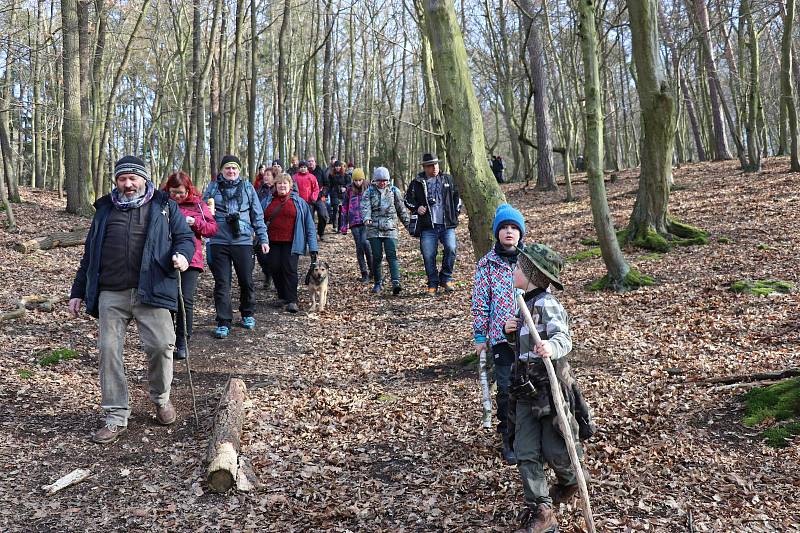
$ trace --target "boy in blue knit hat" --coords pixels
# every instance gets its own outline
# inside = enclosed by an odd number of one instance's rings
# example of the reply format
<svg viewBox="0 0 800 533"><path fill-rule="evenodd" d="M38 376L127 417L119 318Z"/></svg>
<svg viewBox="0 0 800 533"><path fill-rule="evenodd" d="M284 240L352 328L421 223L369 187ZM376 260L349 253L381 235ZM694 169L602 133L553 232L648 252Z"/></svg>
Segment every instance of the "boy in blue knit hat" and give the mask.
<svg viewBox="0 0 800 533"><path fill-rule="evenodd" d="M502 437L502 455L508 464L516 464L516 459L513 451L508 422L508 411L511 368L514 358L513 349L508 343L503 332L503 326L507 319L514 316L515 310L512 276L517 260L518 248L525 234L525 221L521 213L508 204L502 204L497 208L493 224L493 232L496 240L493 248L477 262L472 298L473 332L476 353L480 356L481 352L485 350L491 354L494 378L497 387L496 396L498 426L497 431Z"/></svg>

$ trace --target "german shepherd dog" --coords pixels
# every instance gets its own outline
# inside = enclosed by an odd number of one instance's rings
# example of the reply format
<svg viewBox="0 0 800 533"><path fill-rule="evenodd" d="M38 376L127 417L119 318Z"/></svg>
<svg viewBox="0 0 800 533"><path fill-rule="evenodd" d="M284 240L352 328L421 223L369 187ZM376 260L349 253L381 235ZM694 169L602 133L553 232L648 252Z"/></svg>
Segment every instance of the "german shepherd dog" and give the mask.
<svg viewBox="0 0 800 533"><path fill-rule="evenodd" d="M316 267L311 270L309 278L308 286L311 297L311 304L308 312L323 312L327 302L329 278L329 269L328 264L324 261L318 261Z"/></svg>

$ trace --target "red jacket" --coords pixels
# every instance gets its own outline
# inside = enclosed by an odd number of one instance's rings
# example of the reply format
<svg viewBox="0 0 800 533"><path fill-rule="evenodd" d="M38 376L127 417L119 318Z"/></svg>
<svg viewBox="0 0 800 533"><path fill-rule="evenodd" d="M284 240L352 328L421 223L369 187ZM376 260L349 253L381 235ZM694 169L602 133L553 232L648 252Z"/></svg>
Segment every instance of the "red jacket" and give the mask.
<svg viewBox="0 0 800 533"><path fill-rule="evenodd" d="M187 217L192 217L196 220L190 227L194 233L195 249L194 254L190 262L190 267L203 271L203 254L202 237L209 237L214 236L217 232L217 223L208 206L204 203L200 197L195 196L193 197L188 197L178 205L182 214Z"/></svg>
<svg viewBox="0 0 800 533"><path fill-rule="evenodd" d="M312 203L317 200L319 193L319 185L315 175L308 172L303 174L298 172L293 177L294 181L296 182L299 196L308 203Z"/></svg>

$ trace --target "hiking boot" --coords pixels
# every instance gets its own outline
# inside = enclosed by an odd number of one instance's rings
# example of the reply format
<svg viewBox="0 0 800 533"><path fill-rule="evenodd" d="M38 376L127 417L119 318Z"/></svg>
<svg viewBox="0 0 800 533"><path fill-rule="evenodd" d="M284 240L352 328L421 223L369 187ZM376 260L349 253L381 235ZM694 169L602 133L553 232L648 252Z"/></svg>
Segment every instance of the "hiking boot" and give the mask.
<svg viewBox="0 0 800 533"><path fill-rule="evenodd" d="M219 339L226 339L229 334L230 330L231 329L227 326L221 325L223 326L218 326L215 331L215 337Z"/></svg>
<svg viewBox="0 0 800 533"><path fill-rule="evenodd" d="M577 483L576 484L564 486L560 484L556 484L550 487L549 494L555 506L562 503L569 503L578 491L579 487Z"/></svg>
<svg viewBox="0 0 800 533"><path fill-rule="evenodd" d="M381 292L382 288L382 284L381 282L376 282L371 290L371 292L377 294Z"/></svg>
<svg viewBox="0 0 800 533"><path fill-rule="evenodd" d="M397 295L401 292L402 288L401 284L399 280L392 280L392 294L396 296Z"/></svg>
<svg viewBox="0 0 800 533"><path fill-rule="evenodd" d="M274 308L281 308L285 306L287 302L284 300L279 298L279 299L273 301L270 305Z"/></svg>
<svg viewBox="0 0 800 533"><path fill-rule="evenodd" d="M169 425L173 424L176 420L177 416L176 410L170 400L163 406L156 406L156 419L159 424L164 425Z"/></svg>
<svg viewBox="0 0 800 533"><path fill-rule="evenodd" d="M93 434L91 438L92 442L99 444L110 444L116 441L121 436L127 432L127 426L121 426L111 423L106 423L105 426Z"/></svg>
<svg viewBox="0 0 800 533"><path fill-rule="evenodd" d="M255 328L256 322L254 317L250 316L246 317L243 317L242 322L244 328L249 330L253 330Z"/></svg>
<svg viewBox="0 0 800 533"><path fill-rule="evenodd" d="M502 450L502 456L508 465L516 465L517 461L509 436L506 434L502 434L503 447Z"/></svg>
<svg viewBox="0 0 800 533"><path fill-rule="evenodd" d="M174 349L173 359L176 360L181 361L186 359L186 347L184 346L176 346L175 351Z"/></svg>
<svg viewBox="0 0 800 533"><path fill-rule="evenodd" d="M526 507L519 516L520 520L520 528L514 533L552 533L558 530L558 522L551 508L545 504L539 504L536 508Z"/></svg>
<svg viewBox="0 0 800 533"><path fill-rule="evenodd" d="M447 293L451 293L455 291L455 283L451 281L448 281L443 284L444 290Z"/></svg>
<svg viewBox="0 0 800 533"><path fill-rule="evenodd" d="M367 283L370 281L370 277L368 273L362 273L361 276L361 282L363 283Z"/></svg>
<svg viewBox="0 0 800 533"><path fill-rule="evenodd" d="M290 302L286 307L286 311L290 313L297 313L299 310L298 306L296 302Z"/></svg>

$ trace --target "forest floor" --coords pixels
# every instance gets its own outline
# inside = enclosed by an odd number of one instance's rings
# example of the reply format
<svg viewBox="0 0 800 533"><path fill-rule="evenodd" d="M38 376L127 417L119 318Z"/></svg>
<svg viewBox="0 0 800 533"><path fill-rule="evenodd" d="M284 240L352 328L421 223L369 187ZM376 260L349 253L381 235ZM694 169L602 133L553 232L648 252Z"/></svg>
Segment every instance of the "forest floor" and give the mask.
<svg viewBox="0 0 800 533"><path fill-rule="evenodd" d="M96 322L89 317L70 318L64 301L51 313L30 310L25 318L0 323L0 531L81 531L98 529L136 531L510 531L522 502L517 470L500 461L497 434L483 429L476 366L461 363L471 351L470 295L475 262L463 222L459 229L458 290L451 295L424 296L424 271L415 241L404 234L399 242L405 289L399 297L370 295L368 285L359 283L351 236L327 237L319 256L332 265L330 308L320 315L291 315L268 306L275 294L258 288L257 328L252 333L237 326L224 342L212 338L211 274L201 276L191 360L202 428L194 429L185 364L177 363L172 394L180 415L173 427L156 426L146 392L145 363L133 325L126 341L126 362L133 408L128 434L110 447L92 444L88 438L102 423L97 367ZM562 276L567 289L558 296L571 315L575 348L570 358L601 429L587 445L585 459L592 476L590 493L598 531L689 531L765 531L800 531L800 442L779 451L763 444L758 430L743 427L742 387L717 386L692 379L798 367L800 293L762 297L730 292L728 284L744 278L800 281L800 188L785 159L769 159L762 174L742 174L733 163L693 164L677 170L670 205L674 217L710 231L710 243L659 254L625 249L630 264L657 280L657 285L624 294L590 292L584 286L605 273L600 257L569 263ZM24 204L15 206L20 233L0 232L0 312L12 309L18 298L30 294L67 295L82 249L77 246L25 255L11 250L12 243L46 233L88 225L86 220L63 214L64 202L52 194L23 189ZM218 495L206 492L203 459L217 401L228 376L240 376L250 388L242 451L264 485L258 492ZM579 241L594 234L585 177L578 175L575 186L578 201L564 204L562 191L550 193L523 191L519 183L504 186L509 201L525 212L528 242L547 242L567 258L588 248ZM638 173L628 170L606 186L615 224L624 226L635 199ZM47 498L41 488L78 467L92 471L87 480ZM75 349L79 357L47 367L36 365L42 355L61 348ZM562 505L559 520L564 531L579 531L580 509ZM307 292L301 287L301 308L308 306Z"/></svg>

